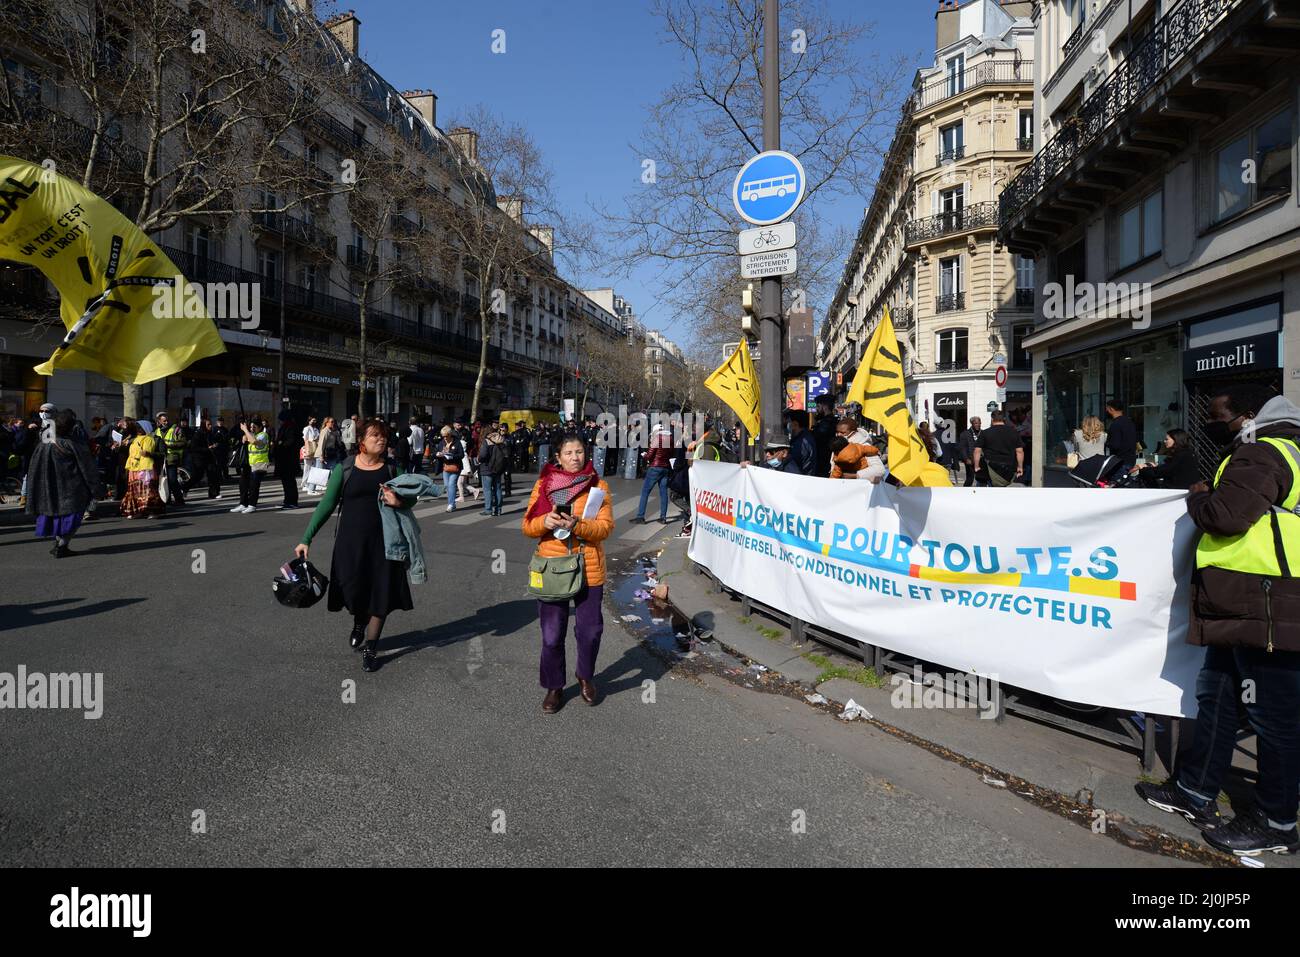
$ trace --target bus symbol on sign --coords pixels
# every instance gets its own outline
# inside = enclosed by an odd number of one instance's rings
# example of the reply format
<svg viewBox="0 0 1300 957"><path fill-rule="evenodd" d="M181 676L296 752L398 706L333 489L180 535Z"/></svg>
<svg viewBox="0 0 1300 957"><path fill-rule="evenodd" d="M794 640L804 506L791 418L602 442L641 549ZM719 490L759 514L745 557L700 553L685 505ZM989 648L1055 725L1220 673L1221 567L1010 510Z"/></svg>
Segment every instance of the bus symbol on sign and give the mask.
<svg viewBox="0 0 1300 957"><path fill-rule="evenodd" d="M733 204L742 218L753 225L766 226L781 222L792 214L803 199L806 186L806 175L801 163L796 157L783 151L773 150L754 155L739 171L733 184Z"/></svg>
<svg viewBox="0 0 1300 957"><path fill-rule="evenodd" d="M798 183L798 177L793 174L772 179L751 181L743 184L741 189L742 197L745 202L752 203L762 197L771 196L783 197L796 190Z"/></svg>

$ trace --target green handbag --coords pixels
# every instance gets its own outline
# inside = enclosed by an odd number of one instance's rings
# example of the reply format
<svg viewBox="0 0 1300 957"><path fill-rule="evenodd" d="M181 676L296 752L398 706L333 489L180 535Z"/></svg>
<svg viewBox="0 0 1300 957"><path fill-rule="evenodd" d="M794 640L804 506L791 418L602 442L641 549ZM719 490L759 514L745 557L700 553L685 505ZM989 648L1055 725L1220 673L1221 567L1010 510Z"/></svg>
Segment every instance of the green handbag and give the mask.
<svg viewBox="0 0 1300 957"><path fill-rule="evenodd" d="M569 548L564 556L546 557L536 554L530 559L528 592L534 597L543 601L566 602L576 596L585 582L585 564L581 540L575 538L579 546L576 550Z"/></svg>

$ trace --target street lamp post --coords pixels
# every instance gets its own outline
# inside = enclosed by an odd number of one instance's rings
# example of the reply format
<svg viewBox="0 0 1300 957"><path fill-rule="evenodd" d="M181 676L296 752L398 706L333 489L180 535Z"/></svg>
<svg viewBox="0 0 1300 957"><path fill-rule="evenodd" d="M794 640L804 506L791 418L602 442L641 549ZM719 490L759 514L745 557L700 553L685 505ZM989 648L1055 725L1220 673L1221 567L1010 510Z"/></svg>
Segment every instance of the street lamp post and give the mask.
<svg viewBox="0 0 1300 957"><path fill-rule="evenodd" d="M764 443L772 441L781 435L782 377L783 365L781 323L782 286L780 277L768 277L761 280L760 327L761 358L760 363L761 425ZM779 51L779 0L765 0L763 42L763 151L780 150Z"/></svg>

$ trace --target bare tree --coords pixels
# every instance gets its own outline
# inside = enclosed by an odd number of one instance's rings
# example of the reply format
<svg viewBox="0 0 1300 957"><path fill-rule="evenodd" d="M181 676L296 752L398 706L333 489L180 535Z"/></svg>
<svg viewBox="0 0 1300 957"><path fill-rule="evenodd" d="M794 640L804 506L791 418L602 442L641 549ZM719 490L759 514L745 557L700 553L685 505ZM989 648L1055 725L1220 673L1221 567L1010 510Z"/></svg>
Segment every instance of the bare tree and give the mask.
<svg viewBox="0 0 1300 957"><path fill-rule="evenodd" d="M227 222L238 216L283 212L310 197L333 192L338 186L312 176L304 165L288 161L288 131L318 113L320 88L341 66L315 19L291 4L277 4L258 17L234 4L187 4L169 0L91 0L53 4L31 0L7 0L0 10L0 48L24 50L20 76L5 65L0 93L0 151L52 162L61 171L114 202L144 233L157 234L194 215ZM42 80L56 81L78 101L63 112L41 102ZM137 388L124 383L125 414L139 415ZM269 195L285 198L270 207L261 201Z"/></svg>
<svg viewBox="0 0 1300 957"><path fill-rule="evenodd" d="M454 126L449 133L460 155L450 166L451 181L446 191L427 194L421 207L444 228L468 295L467 301L477 314L480 337L480 355L470 414L475 419L479 411L491 340L503 321L511 321L511 307L530 308L535 286L557 282L556 259L577 263L589 250L589 230L580 229L558 208L551 185L553 177L531 135L520 125L507 123L480 106Z"/></svg>
<svg viewBox="0 0 1300 957"><path fill-rule="evenodd" d="M736 231L740 223L729 197L735 174L745 159L762 150L762 0L654 0L654 13L662 20L666 43L679 53L686 75L666 88L651 110L641 142L633 148L643 170L642 185L627 196L624 210L603 215L628 269L649 263L662 267L665 286L660 298L675 318L691 319L693 348L705 356L726 338L715 331L697 337L697 322L703 310L707 327L727 325L736 340L738 295ZM854 193L868 200L902 93L903 62L881 63L863 54L872 31L868 24L834 21L819 0L781 0L781 26L787 40L781 52L782 147L802 160L808 175L806 199L794 217L800 231L799 272L784 284L814 300L825 296L837 277L846 241L816 229L818 201Z"/></svg>

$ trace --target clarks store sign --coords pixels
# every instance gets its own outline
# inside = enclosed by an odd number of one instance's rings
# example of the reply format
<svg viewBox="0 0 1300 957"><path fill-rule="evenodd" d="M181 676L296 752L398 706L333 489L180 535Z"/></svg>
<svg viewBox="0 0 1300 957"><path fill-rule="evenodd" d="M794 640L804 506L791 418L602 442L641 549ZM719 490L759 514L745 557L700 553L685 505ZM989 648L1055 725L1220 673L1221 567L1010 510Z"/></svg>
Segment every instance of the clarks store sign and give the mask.
<svg viewBox="0 0 1300 957"><path fill-rule="evenodd" d="M1239 372L1267 370L1278 368L1278 334L1269 333L1237 340L1189 349L1184 352L1184 376L1188 379L1225 376Z"/></svg>

